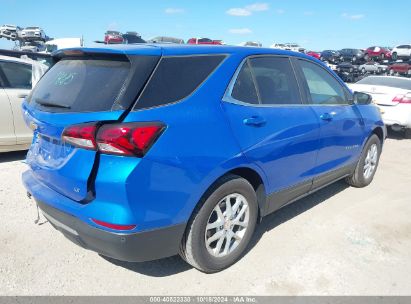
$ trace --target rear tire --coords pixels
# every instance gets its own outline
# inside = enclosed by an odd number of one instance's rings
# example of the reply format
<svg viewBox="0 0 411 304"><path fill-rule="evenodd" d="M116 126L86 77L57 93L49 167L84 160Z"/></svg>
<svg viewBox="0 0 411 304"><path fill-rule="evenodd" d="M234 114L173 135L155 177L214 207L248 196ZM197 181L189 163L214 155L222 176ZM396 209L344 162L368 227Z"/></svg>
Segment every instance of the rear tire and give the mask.
<svg viewBox="0 0 411 304"><path fill-rule="evenodd" d="M190 221L189 222L181 245L180 254L182 258L194 267L206 273L211 273L220 271L228 267L236 262L241 257L250 241L256 226L258 210L257 196L252 186L247 180L235 175L227 175L220 179L206 194L202 204L196 208Z"/></svg>
<svg viewBox="0 0 411 304"><path fill-rule="evenodd" d="M377 135L373 134L368 140L364 147L354 172L352 175L346 178L346 182L351 186L355 187L360 188L367 186L371 183L378 167L381 150L381 141Z"/></svg>

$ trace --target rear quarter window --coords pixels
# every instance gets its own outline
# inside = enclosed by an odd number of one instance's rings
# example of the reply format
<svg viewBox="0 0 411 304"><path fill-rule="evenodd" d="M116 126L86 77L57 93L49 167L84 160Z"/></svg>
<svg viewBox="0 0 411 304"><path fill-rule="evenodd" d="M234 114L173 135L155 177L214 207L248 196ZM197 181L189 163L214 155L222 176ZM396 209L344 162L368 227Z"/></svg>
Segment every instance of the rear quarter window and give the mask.
<svg viewBox="0 0 411 304"><path fill-rule="evenodd" d="M181 100L192 94L210 75L220 64L226 56L224 55L201 55L199 56L187 56L165 57L161 59L146 87L135 105L134 110L156 107L176 102Z"/></svg>

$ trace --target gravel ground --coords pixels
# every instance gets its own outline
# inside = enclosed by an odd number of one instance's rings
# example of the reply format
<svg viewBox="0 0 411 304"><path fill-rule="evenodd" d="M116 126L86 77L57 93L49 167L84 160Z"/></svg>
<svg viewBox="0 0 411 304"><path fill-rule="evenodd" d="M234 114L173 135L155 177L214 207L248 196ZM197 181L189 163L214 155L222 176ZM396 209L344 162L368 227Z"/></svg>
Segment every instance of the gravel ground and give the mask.
<svg viewBox="0 0 411 304"><path fill-rule="evenodd" d="M411 174L409 159L411 152L411 140L402 140L398 137L387 140L375 180L369 187L362 189L349 188L342 182L338 182L267 217L259 226L250 250L245 257L229 269L216 274L206 275L188 266L178 256L148 263L125 263L108 259L74 245L42 219L41 225L35 225L36 211L34 202L27 198L19 177L27 167L22 161L24 153L9 153L0 155L0 212L3 226L0 232L0 295L207 295L407 295L411 295L411 200L410 196Z"/></svg>

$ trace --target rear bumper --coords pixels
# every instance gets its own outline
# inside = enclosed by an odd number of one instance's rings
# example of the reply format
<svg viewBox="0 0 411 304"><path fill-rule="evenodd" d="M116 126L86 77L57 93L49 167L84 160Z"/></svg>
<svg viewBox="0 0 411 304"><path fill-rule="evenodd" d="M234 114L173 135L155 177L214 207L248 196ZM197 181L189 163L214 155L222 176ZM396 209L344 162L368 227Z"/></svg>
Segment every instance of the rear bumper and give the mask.
<svg viewBox="0 0 411 304"><path fill-rule="evenodd" d="M82 247L99 253L105 256L124 261L135 262L140 262L158 259L171 256L177 254L180 246L181 238L185 228L185 224L181 224L156 230L130 234L117 233L101 230L88 225L72 215L67 214L42 202L37 200L38 205L43 214L52 225L56 229L63 233L63 235L76 244Z"/></svg>
<svg viewBox="0 0 411 304"><path fill-rule="evenodd" d="M34 177L33 172L30 170L23 173L23 183L29 194L34 198L42 212L51 224L65 236L73 242L82 247L112 258L124 261L135 262L140 262L159 259L172 256L178 253L181 242L186 226L185 222L171 225L154 227L138 231L123 232L110 229L101 229L89 219L95 217L100 218L96 213L100 212L104 213L111 212L107 204L97 204L93 208L92 204L83 205L68 198L49 188ZM142 227L144 223L132 222L137 224L137 229Z"/></svg>

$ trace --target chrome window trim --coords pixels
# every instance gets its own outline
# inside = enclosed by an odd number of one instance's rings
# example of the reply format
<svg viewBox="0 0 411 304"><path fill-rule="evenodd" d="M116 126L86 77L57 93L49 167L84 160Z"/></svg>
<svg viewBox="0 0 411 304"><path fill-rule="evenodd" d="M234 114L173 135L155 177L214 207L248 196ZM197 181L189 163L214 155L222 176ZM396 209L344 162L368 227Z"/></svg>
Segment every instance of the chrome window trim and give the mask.
<svg viewBox="0 0 411 304"><path fill-rule="evenodd" d="M257 55L251 55L244 58L237 68L234 74L231 79L229 84L222 99L222 101L243 106L246 106L260 108L287 107L303 106L310 105L304 103L299 82L297 78L296 72L293 64L290 59L290 56L283 55L269 54L261 54ZM248 63L249 59L258 58L262 57L266 57L283 58L288 59L293 72L298 89L298 93L300 97L300 103L290 104L261 104L261 103L256 104L244 102L236 99L231 96L235 83L242 68L245 63ZM253 76L253 80L259 100L260 103L260 100L258 89L256 85L253 73L251 72Z"/></svg>

